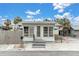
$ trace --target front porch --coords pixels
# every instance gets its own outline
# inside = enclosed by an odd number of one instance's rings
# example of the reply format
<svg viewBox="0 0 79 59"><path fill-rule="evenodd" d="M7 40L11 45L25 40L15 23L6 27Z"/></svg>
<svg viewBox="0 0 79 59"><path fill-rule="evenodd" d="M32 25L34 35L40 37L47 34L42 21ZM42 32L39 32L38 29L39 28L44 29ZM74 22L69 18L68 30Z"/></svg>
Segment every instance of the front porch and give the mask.
<svg viewBox="0 0 79 59"><path fill-rule="evenodd" d="M24 37L23 41L32 41L37 40L50 41L54 41L54 26L55 26L53 22L27 22L23 23L23 31Z"/></svg>

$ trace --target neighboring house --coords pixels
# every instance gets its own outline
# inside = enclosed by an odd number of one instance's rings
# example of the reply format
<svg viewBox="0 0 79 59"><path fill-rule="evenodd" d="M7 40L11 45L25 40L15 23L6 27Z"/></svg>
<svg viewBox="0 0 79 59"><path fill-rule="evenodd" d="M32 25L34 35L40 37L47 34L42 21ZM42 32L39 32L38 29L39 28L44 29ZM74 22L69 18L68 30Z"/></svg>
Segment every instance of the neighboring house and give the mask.
<svg viewBox="0 0 79 59"><path fill-rule="evenodd" d="M14 24L12 20L11 25L13 30L20 30L18 29L22 30L23 29L22 22L18 23L19 24Z"/></svg>
<svg viewBox="0 0 79 59"><path fill-rule="evenodd" d="M72 33L77 37L75 38L79 38L79 28L73 28L73 29Z"/></svg>
<svg viewBox="0 0 79 59"><path fill-rule="evenodd" d="M79 30L75 30L75 34L78 39L79 37Z"/></svg>
<svg viewBox="0 0 79 59"><path fill-rule="evenodd" d="M54 26L55 30L54 32L58 34L59 35L63 33L61 31L63 30L63 26L61 24L55 23L55 28ZM57 30L56 31L56 29L57 29Z"/></svg>
<svg viewBox="0 0 79 59"><path fill-rule="evenodd" d="M23 27L24 39L22 40L27 41L39 40L40 39L46 41L54 41L54 36L55 32L57 32L59 34L57 31L59 30L57 29L54 30L55 26L55 22L49 21L25 21L27 22L22 22ZM56 31L55 31L55 30L56 30Z"/></svg>

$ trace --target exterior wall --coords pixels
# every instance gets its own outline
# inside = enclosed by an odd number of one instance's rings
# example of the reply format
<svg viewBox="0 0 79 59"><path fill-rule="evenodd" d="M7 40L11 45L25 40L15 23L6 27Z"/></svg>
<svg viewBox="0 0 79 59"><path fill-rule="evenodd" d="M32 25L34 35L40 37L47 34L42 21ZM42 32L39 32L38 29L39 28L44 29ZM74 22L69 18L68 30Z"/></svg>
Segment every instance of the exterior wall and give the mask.
<svg viewBox="0 0 79 59"><path fill-rule="evenodd" d="M54 37L43 37L42 39L45 41L54 41Z"/></svg>
<svg viewBox="0 0 79 59"><path fill-rule="evenodd" d="M33 41L33 38L31 37L25 37L24 36L23 41Z"/></svg>
<svg viewBox="0 0 79 59"><path fill-rule="evenodd" d="M48 27L53 25L39 25L38 26L40 26L40 32L41 30L40 37L37 37L37 29L37 25L35 25L34 26L34 30L35 38L37 39L41 39L45 41L54 41L54 36L52 37L43 37L43 27L46 26L46 27L49 26ZM25 37L25 35L23 40L26 41L33 41L33 37ZM29 26L28 24L27 26Z"/></svg>
<svg viewBox="0 0 79 59"><path fill-rule="evenodd" d="M59 35L59 28L58 27L54 27L53 30L53 35Z"/></svg>

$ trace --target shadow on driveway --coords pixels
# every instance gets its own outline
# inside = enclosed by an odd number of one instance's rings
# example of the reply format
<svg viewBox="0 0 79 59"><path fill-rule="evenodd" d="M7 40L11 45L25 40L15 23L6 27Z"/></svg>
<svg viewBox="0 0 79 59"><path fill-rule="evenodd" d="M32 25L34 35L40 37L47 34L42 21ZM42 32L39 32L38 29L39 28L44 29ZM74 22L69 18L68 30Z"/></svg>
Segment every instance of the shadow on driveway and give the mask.
<svg viewBox="0 0 79 59"><path fill-rule="evenodd" d="M0 51L0 56L79 56L79 51Z"/></svg>

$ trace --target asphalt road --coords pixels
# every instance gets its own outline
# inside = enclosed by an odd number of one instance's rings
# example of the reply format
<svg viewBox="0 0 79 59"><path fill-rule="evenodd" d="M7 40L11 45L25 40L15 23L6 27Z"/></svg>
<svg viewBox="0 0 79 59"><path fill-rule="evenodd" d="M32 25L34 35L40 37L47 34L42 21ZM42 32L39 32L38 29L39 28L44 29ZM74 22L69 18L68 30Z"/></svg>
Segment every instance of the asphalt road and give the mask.
<svg viewBox="0 0 79 59"><path fill-rule="evenodd" d="M79 51L0 51L0 56L79 56Z"/></svg>

